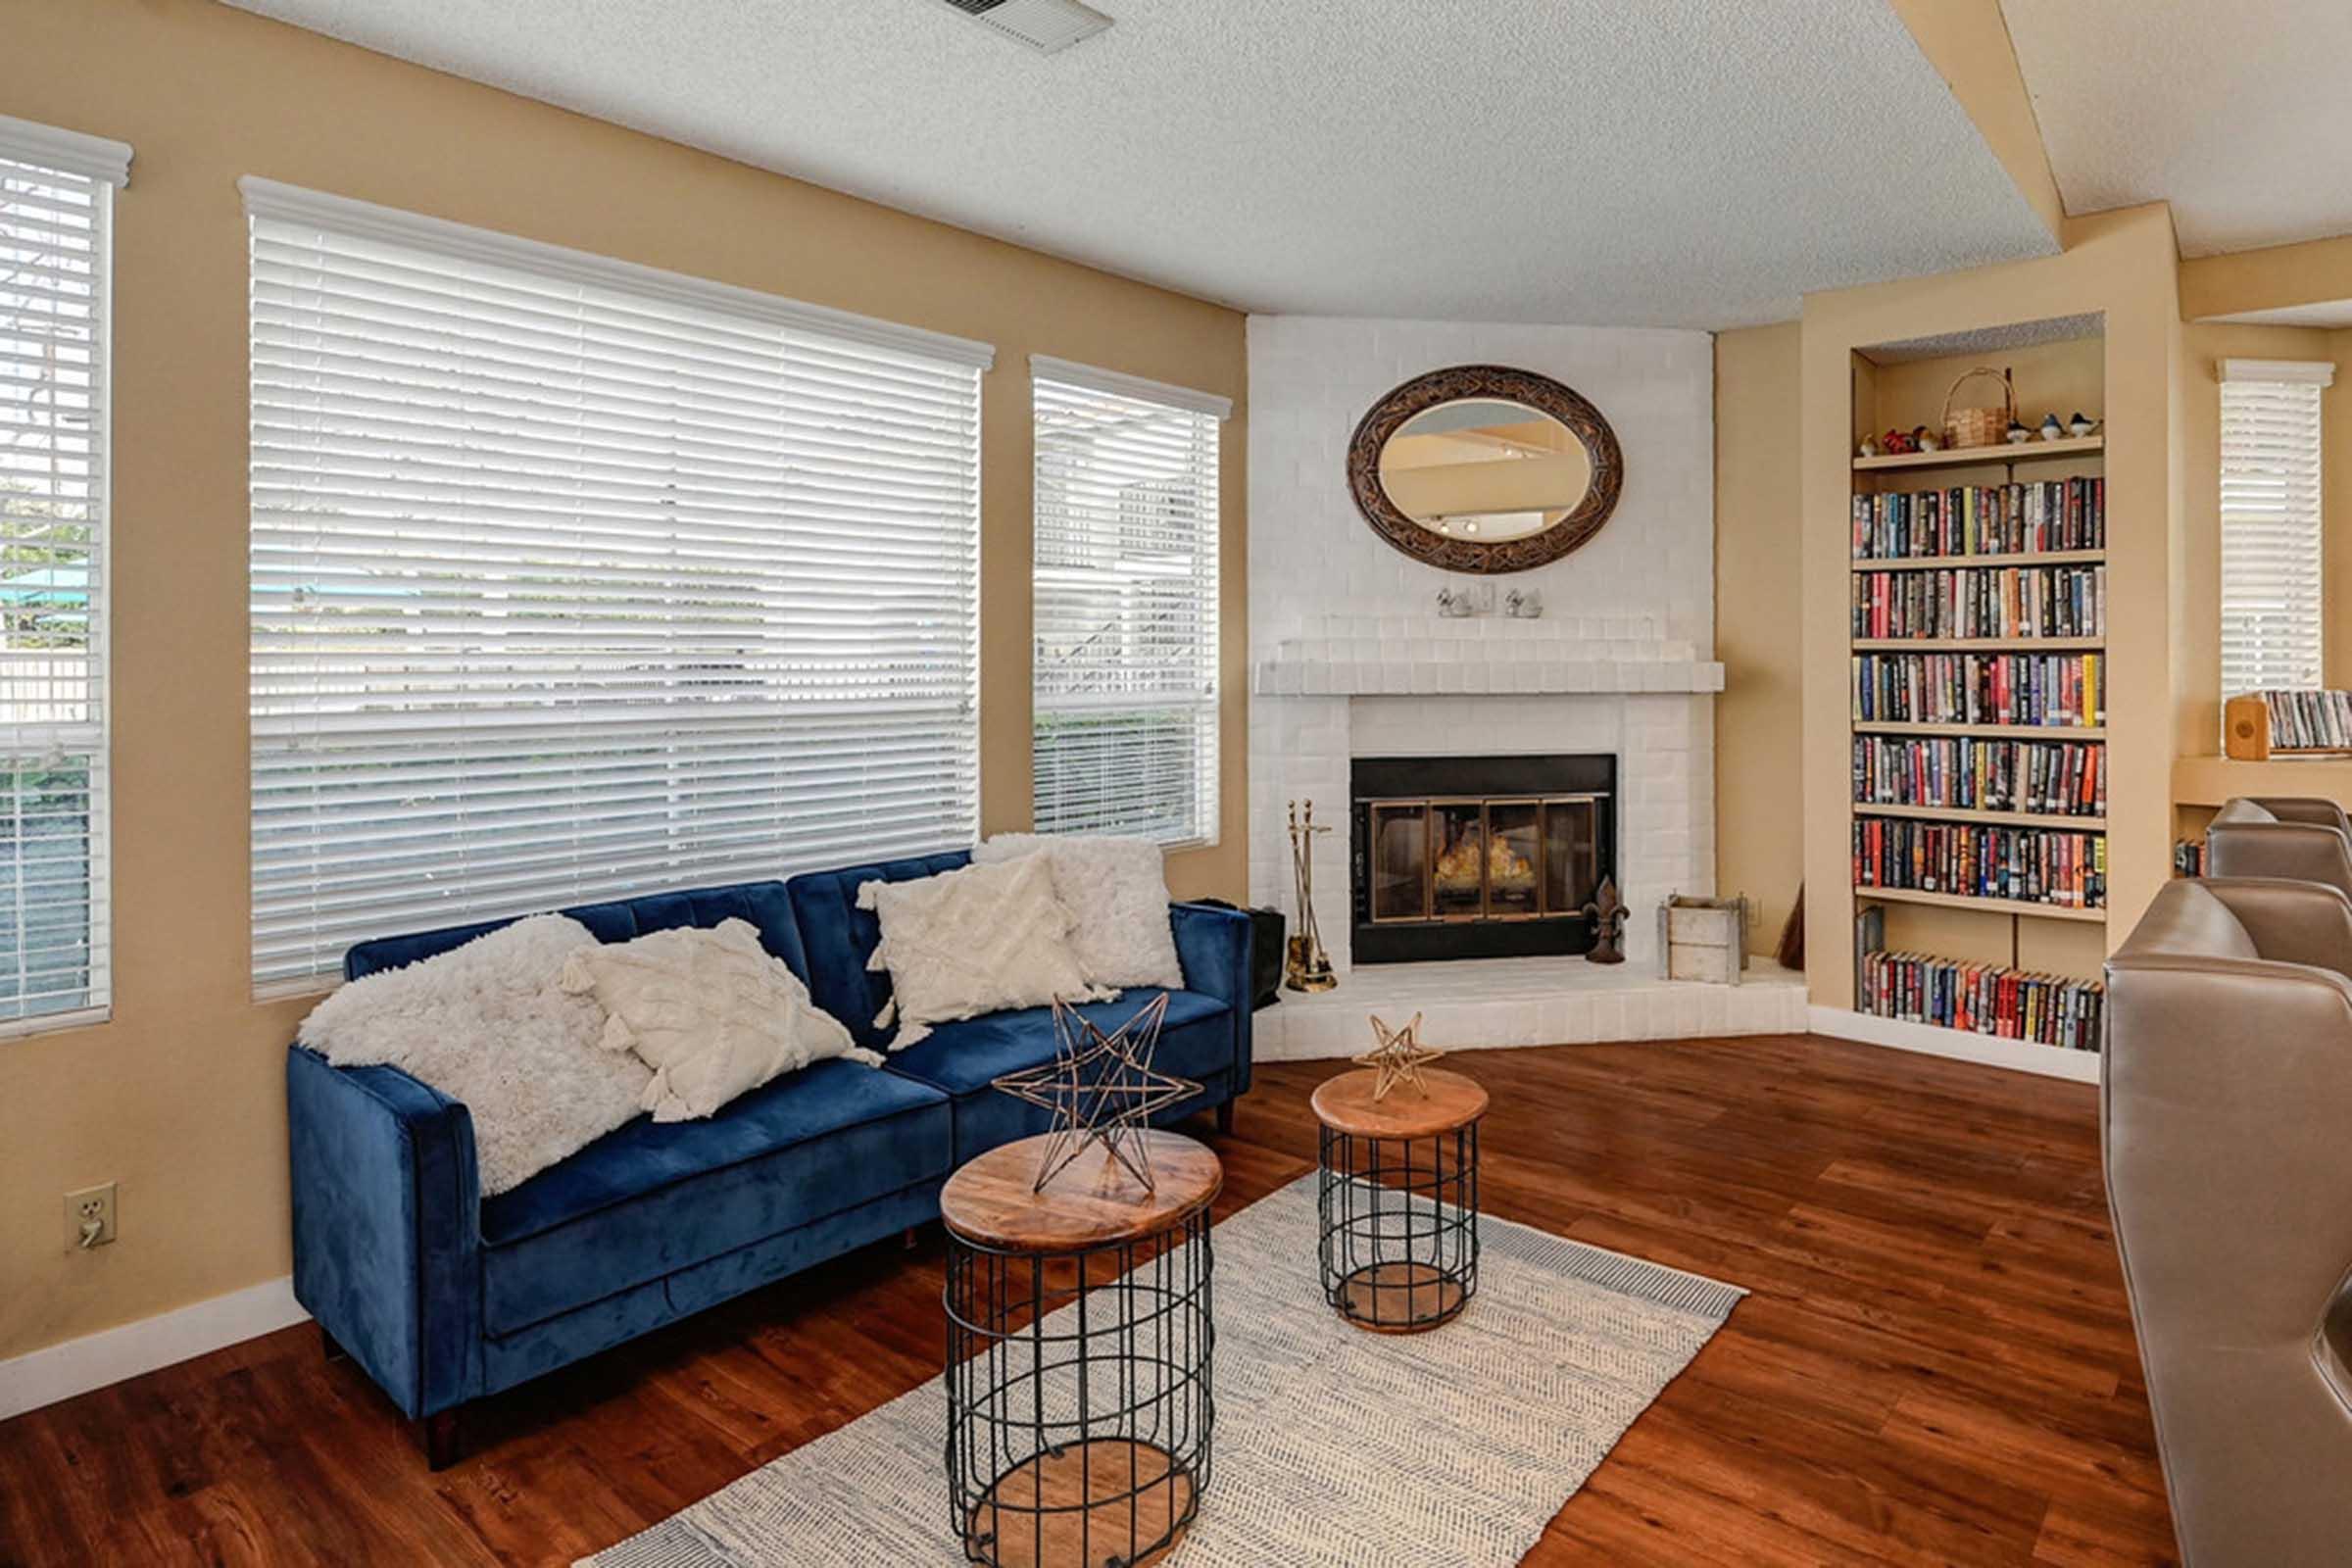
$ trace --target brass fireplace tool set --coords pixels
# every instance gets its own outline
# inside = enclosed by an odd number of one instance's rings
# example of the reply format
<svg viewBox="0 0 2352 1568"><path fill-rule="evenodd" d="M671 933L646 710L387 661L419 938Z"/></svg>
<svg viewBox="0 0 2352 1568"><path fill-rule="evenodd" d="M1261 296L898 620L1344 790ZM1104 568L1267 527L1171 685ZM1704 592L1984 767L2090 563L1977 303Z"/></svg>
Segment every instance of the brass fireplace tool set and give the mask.
<svg viewBox="0 0 2352 1568"><path fill-rule="evenodd" d="M1313 822L1313 802L1289 802L1289 834L1293 863L1295 900L1299 929L1288 939L1285 983L1289 989L1301 992L1321 992L1333 989L1338 983L1319 934L1314 913L1311 852L1314 836L1331 831L1330 827Z"/></svg>

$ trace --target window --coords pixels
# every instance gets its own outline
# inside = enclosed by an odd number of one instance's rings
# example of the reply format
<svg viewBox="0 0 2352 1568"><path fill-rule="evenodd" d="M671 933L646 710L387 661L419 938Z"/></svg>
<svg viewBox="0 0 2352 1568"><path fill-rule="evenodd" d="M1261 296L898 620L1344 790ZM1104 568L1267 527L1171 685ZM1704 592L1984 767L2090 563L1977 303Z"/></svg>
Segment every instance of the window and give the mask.
<svg viewBox="0 0 2352 1568"><path fill-rule="evenodd" d="M359 939L589 901L965 846L975 837L979 380L988 347L250 179L251 233L253 965L258 988L297 988Z"/></svg>
<svg viewBox="0 0 2352 1568"><path fill-rule="evenodd" d="M1214 843L1218 827L1219 426L1231 408L1227 400L1041 357L1032 358L1035 433L1033 803L1037 832L1108 832L1152 837L1168 845Z"/></svg>
<svg viewBox="0 0 2352 1568"><path fill-rule="evenodd" d="M130 150L123 145L0 117L0 742L8 751L0 804L0 1034L102 1020L110 1003L106 541L109 529L111 230L113 191L126 181Z"/></svg>
<svg viewBox="0 0 2352 1568"><path fill-rule="evenodd" d="M2334 368L2329 364L2230 360L2223 363L2220 501L2222 547L2222 681L2224 697L2256 691L2318 688L2323 684L2322 471L2321 399Z"/></svg>

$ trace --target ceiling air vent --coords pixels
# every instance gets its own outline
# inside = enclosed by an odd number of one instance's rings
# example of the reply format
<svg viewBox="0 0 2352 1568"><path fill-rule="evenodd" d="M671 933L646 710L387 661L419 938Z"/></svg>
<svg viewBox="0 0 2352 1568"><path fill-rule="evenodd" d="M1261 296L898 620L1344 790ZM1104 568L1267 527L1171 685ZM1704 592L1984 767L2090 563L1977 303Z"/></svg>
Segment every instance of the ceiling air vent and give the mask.
<svg viewBox="0 0 2352 1568"><path fill-rule="evenodd" d="M1047 54L1056 52L1109 27L1113 19L1075 0L941 0L945 4L984 24L993 30Z"/></svg>

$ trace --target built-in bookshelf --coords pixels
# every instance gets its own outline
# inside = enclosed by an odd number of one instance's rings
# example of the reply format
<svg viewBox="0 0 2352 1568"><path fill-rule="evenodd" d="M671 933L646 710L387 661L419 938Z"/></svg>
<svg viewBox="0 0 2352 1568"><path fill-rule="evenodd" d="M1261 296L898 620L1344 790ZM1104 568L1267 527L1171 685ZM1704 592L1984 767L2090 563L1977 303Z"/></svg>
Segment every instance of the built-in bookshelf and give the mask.
<svg viewBox="0 0 2352 1568"><path fill-rule="evenodd" d="M2096 961L2106 917L2107 531L2103 436L1854 459L1848 577L1851 763L1850 805L1857 1012L1898 1030L1955 1040L1951 1054L2031 1066L2046 1053L2052 1074L2079 1077L2095 1058L2103 1002ZM1857 428L1874 428L1888 411L1857 405Z"/></svg>

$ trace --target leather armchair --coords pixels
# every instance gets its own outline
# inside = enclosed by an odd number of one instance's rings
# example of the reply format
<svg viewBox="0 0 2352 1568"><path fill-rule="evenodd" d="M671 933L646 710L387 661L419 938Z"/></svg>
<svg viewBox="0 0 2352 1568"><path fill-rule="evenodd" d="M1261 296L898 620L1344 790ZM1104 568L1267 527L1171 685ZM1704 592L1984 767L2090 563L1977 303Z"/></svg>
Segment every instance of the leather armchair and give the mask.
<svg viewBox="0 0 2352 1568"><path fill-rule="evenodd" d="M2110 1205L2180 1543L2188 1568L2352 1564L2352 900L2337 888L2284 880L2214 879L2169 883L2108 964L2108 1035L2102 1081L2102 1139Z"/></svg>
<svg viewBox="0 0 2352 1568"><path fill-rule="evenodd" d="M2338 804L2326 798L2235 798L2226 804L2208 827L2209 870L2214 877L2280 877L2325 883L2352 895L2352 822Z"/></svg>

